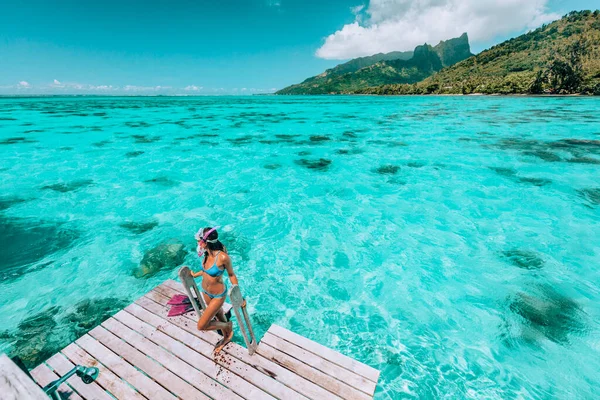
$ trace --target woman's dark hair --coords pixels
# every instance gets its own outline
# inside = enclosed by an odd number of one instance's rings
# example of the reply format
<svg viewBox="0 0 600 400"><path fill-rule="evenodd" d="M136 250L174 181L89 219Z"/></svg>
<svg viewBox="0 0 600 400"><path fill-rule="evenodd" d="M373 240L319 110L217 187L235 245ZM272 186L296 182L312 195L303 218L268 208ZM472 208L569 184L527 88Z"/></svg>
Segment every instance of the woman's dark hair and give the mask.
<svg viewBox="0 0 600 400"><path fill-rule="evenodd" d="M206 238L206 244L208 249L212 251L223 251L227 253L225 246L218 240L218 232L214 229ZM213 228L207 227L203 229L203 235L204 235ZM208 251L205 251L205 256L203 260L203 264L207 261ZM217 242L208 242L215 240Z"/></svg>

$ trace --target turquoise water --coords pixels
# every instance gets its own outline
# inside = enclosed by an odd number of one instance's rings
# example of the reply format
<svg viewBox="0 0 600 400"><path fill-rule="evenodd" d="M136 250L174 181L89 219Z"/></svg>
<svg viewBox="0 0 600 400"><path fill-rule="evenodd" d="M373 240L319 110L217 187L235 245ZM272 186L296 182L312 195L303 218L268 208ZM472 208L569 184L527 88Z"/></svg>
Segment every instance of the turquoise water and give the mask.
<svg viewBox="0 0 600 400"><path fill-rule="evenodd" d="M136 278L133 272L147 251L173 238L183 242L189 252L184 262L198 266L193 235L200 226L220 224L222 240L228 245L259 336L274 322L382 370L376 398L593 398L600 388L600 240L600 98L421 97L208 97L200 98L92 98L0 99L0 242L0 350L30 355L30 366L94 325L88 314L110 313L168 278L175 278L177 268L166 268L152 276Z"/></svg>

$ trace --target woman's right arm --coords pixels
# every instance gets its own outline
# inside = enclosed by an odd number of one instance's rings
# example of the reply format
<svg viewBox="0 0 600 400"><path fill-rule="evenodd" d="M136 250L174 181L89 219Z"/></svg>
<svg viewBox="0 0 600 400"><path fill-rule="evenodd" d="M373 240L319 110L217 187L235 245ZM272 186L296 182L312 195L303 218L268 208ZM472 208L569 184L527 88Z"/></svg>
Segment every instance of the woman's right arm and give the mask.
<svg viewBox="0 0 600 400"><path fill-rule="evenodd" d="M196 278L197 277L202 275L203 273L203 271L200 271L196 273L190 270L192 277Z"/></svg>

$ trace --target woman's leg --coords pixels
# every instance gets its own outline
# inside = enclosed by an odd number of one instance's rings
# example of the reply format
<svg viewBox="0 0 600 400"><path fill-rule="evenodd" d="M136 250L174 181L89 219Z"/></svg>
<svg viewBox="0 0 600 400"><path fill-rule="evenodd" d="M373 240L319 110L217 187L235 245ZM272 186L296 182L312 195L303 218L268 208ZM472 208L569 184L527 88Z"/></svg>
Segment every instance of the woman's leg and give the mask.
<svg viewBox="0 0 600 400"><path fill-rule="evenodd" d="M231 329L232 323L230 322L212 321L217 314L221 308L225 300L224 296L223 298L216 298L212 299L208 298L207 304L207 308L203 312L198 321L197 326L199 330L216 330L220 329L226 331ZM206 301L208 296L205 296L205 301Z"/></svg>
<svg viewBox="0 0 600 400"><path fill-rule="evenodd" d="M224 347L224 346L230 342L233 336L232 322L224 322L226 320L223 312L222 311L222 306L225 301L225 296L222 298L214 298L212 299L204 293L202 293L207 306L198 322L198 330L222 330L223 338L215 344L214 354L218 354ZM211 321L215 315L222 322Z"/></svg>
<svg viewBox="0 0 600 400"><path fill-rule="evenodd" d="M216 316L219 321L223 322L227 322L227 319L224 312L222 306L217 313ZM203 295L204 303L208 305L212 299L207 295L203 292L201 292L202 297Z"/></svg>

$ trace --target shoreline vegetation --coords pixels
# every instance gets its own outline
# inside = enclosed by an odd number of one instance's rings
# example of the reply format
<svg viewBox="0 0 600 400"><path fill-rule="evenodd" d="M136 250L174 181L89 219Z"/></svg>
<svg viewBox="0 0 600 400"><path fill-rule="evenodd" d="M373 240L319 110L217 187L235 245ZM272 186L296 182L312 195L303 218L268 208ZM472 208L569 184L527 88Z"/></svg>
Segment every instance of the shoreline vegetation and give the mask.
<svg viewBox="0 0 600 400"><path fill-rule="evenodd" d="M468 41L466 34L433 47L426 44L415 49L415 54L421 49L422 61L426 57L428 62L412 63L412 76L421 76L429 72L428 76L414 82L396 82L410 75L405 67L412 60L383 60L351 72L341 69L342 74L336 74L336 69L355 62L354 60L331 69L322 74L278 91L276 95L301 94L403 95L511 95L554 96L558 95L591 96L600 95L600 10L592 11L572 11L558 20L522 35L494 46L476 55L450 59L453 63L443 63L443 68L436 69L435 50L443 44L445 53L464 54ZM385 84L369 85L368 81L390 79ZM377 59L377 55L356 60ZM364 84L357 88L357 82Z"/></svg>

